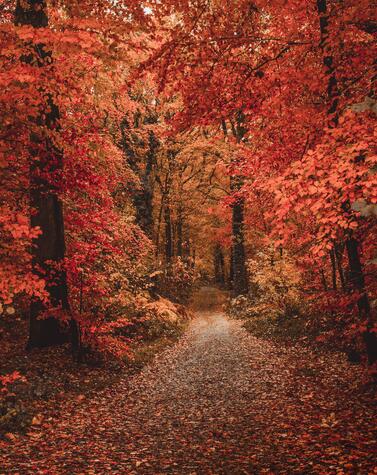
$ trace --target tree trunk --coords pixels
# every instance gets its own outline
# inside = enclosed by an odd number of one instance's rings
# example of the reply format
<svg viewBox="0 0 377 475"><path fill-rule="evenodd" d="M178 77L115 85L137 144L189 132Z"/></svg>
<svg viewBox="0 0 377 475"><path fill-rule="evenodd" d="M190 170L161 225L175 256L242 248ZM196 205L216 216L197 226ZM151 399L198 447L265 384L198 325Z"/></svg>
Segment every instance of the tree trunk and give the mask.
<svg viewBox="0 0 377 475"><path fill-rule="evenodd" d="M329 17L327 9L327 0L317 0L317 8L319 17L320 29L320 44L323 54L323 62L325 73L328 77L327 88L327 92L329 107L327 112L328 116L328 123L329 127L334 127L338 125L338 111L339 93L333 57L330 44L329 31Z"/></svg>
<svg viewBox="0 0 377 475"><path fill-rule="evenodd" d="M216 244L215 248L214 249L214 273L215 281L217 284L224 285L225 283L225 278L224 257L223 252L221 247L220 244Z"/></svg>
<svg viewBox="0 0 377 475"><path fill-rule="evenodd" d="M370 303L365 288L365 281L359 251L359 244L357 240L351 237L346 242L346 246L350 270L350 281L353 289L359 292L359 297L357 303L359 314L362 319L366 321L367 327L366 331L363 334L363 338L366 348L369 365L377 362L377 339L375 333L370 331L373 325L371 320Z"/></svg>
<svg viewBox="0 0 377 475"><path fill-rule="evenodd" d="M150 132L148 140L148 150L144 157L140 158L136 154L129 137L130 126L127 117L123 117L120 125L121 139L119 144L122 149L133 172L139 177L141 186L131 191L136 214L136 222L148 237L152 238L153 230L153 186L152 175L155 162L155 158L159 143L153 132Z"/></svg>
<svg viewBox="0 0 377 475"><path fill-rule="evenodd" d="M178 206L177 215L177 224L176 222L177 230L177 256L182 258L183 254L183 214L181 202Z"/></svg>
<svg viewBox="0 0 377 475"><path fill-rule="evenodd" d="M165 254L166 264L169 265L171 264L173 256L173 243L172 228L171 215L170 204L168 201L165 205L164 213L165 229Z"/></svg>
<svg viewBox="0 0 377 475"><path fill-rule="evenodd" d="M145 170L141 177L142 188L138 196L138 201L136 204L136 211L137 213L136 218L138 223L148 237L152 238L153 228L153 196L152 173L156 154L159 144L153 132L150 132L149 137L149 143L148 152L146 155L146 159Z"/></svg>
<svg viewBox="0 0 377 475"><path fill-rule="evenodd" d="M343 243L340 247L340 245L335 243L334 247L335 253L336 263L340 281L342 289L345 293L347 291L347 287L345 278L342 264L343 256L343 250L344 246Z"/></svg>
<svg viewBox="0 0 377 475"><path fill-rule="evenodd" d="M328 286L325 274L322 268L320 271L321 279L324 291L328 292Z"/></svg>
<svg viewBox="0 0 377 475"><path fill-rule="evenodd" d="M233 284L233 296L243 295L248 292L248 283L246 265L246 261L244 241L244 200L241 198L237 198L233 204L232 209L232 252Z"/></svg>
<svg viewBox="0 0 377 475"><path fill-rule="evenodd" d="M337 285L336 268L336 264L335 253L334 249L333 249L329 251L331 264L332 285L332 289L335 290L337 290Z"/></svg>
<svg viewBox="0 0 377 475"><path fill-rule="evenodd" d="M247 294L248 290L248 279L246 265L246 255L244 241L244 208L245 206L244 199L239 193L243 184L243 180L241 176L233 175L230 182L230 189L234 196L234 202L232 205L232 238L231 261L231 270L232 292L234 296ZM244 138L247 131L244 125L244 114L240 110L236 115L235 122L230 121L232 134L239 144ZM224 120L222 123L224 134L227 135L227 128ZM235 160L232 160L233 164L236 165Z"/></svg>
<svg viewBox="0 0 377 475"><path fill-rule="evenodd" d="M57 320L48 314L50 308L58 308L64 311L69 311L67 281L65 271L61 267L65 254L65 246L64 225L62 203L59 198L57 189L46 180L41 177L47 172L61 169L63 165L63 159L61 151L57 149L48 137L44 136L43 128L46 127L51 130L59 127L59 111L53 101L51 94L47 90L46 97L46 103L42 105L40 115L35 122L41 129L31 135L31 141L30 152L33 159L30 166L31 206L32 210L31 225L40 227L42 234L33 241L32 252L32 260L33 272L45 278L50 301L47 305L39 299L33 299L30 308L30 328L28 348L43 347L63 343L67 338L67 334L63 332ZM32 0L22 1L18 0L15 11L15 25L30 25L35 28L48 27L48 20L46 2L41 0ZM22 60L37 67L41 67L52 63L51 52L45 50L44 45L39 44L34 46L34 52L24 56Z"/></svg>
<svg viewBox="0 0 377 475"><path fill-rule="evenodd" d="M164 212L165 234L165 260L169 271L174 255L174 249L173 226L171 212L171 192L173 181L173 177L174 161L176 153L172 150L167 150L168 169L165 182L164 195L165 195L164 204Z"/></svg>
<svg viewBox="0 0 377 475"><path fill-rule="evenodd" d="M229 267L229 276L228 280L229 288L232 289L233 287L233 269L234 271L233 264L233 247L232 245L230 250Z"/></svg>
<svg viewBox="0 0 377 475"><path fill-rule="evenodd" d="M233 294L235 297L247 294L249 286L246 265L246 257L245 246L244 227L245 199L239 194L243 184L243 179L239 176L232 176L231 179L230 187L235 196L235 200L232 207L232 245L233 251L232 255L233 267ZM240 110L237 114L235 124L231 123L233 134L239 144L244 139L247 131L244 125L244 114Z"/></svg>

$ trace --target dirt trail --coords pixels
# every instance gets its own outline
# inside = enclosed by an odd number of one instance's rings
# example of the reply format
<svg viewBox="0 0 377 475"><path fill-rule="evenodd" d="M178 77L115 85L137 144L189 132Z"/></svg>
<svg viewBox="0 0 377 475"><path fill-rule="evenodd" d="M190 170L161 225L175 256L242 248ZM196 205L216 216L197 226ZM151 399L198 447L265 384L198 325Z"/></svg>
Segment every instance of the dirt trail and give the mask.
<svg viewBox="0 0 377 475"><path fill-rule="evenodd" d="M1 474L133 474L316 474L368 473L374 465L369 454L373 441L364 421L372 423L373 414L356 399L356 380L350 380L351 371L347 363L333 355L331 360L319 359L305 350L279 348L262 340L251 337L238 322L226 318L221 309L223 295L212 288L203 288L195 297L193 304L198 316L193 320L187 333L179 343L159 356L137 376L101 393L97 398L79 403L65 419L50 424L39 438L30 437L13 445L13 453L4 453ZM352 422L362 415L364 420L359 426ZM359 437L366 445L359 446L354 442ZM332 370L336 367L338 371L335 382Z"/></svg>

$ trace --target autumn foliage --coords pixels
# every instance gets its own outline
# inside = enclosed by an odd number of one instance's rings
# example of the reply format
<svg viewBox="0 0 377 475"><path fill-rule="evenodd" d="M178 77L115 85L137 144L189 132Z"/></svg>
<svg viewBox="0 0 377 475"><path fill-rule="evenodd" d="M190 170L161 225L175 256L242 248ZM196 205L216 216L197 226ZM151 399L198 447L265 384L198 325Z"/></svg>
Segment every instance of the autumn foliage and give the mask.
<svg viewBox="0 0 377 475"><path fill-rule="evenodd" d="M0 2L0 453L0 468L48 473L190 473L308 473L328 474L377 473L373 456L373 395L377 374L377 302L376 5L374 0L67 0L4 0Z"/></svg>
<svg viewBox="0 0 377 475"><path fill-rule="evenodd" d="M2 2L0 32L1 53L0 94L1 113L0 148L1 189L0 194L0 308L4 318L31 311L30 346L42 346L51 343L41 329L54 328L56 344L70 336L77 353L83 344L119 354L128 351L128 338L114 339L111 328L118 319L128 326L127 309L142 296L152 301L162 296L185 303L196 278L215 279L220 285L233 288L233 296L244 295L254 301L254 311L286 315L287 297L276 287L294 288L294 298L302 303L301 313L326 319L325 334L344 338L373 365L376 361L376 225L377 205L375 113L375 25L373 2L298 1L189 2L185 0L134 2L48 2L32 0Z"/></svg>
<svg viewBox="0 0 377 475"><path fill-rule="evenodd" d="M193 9L184 1L165 2L158 10L161 22L169 31L169 37L149 61L157 69L160 86L171 91L179 91L184 105L174 119L177 129L190 125L224 132L231 149L228 170L231 180L238 176L238 187L231 187L233 200L246 202L242 236L250 258L267 254L271 256L271 266L285 255L288 261L294 260L304 295L310 305L314 302L315 312L326 312L336 320L336 331L345 332L360 349L366 345L370 364L376 361L376 284L375 237L376 233L375 82L375 24L372 1L339 3L323 0L303 2L251 2L240 0L235 3L215 2L208 7L200 2ZM226 199L228 206L235 208L235 203ZM233 243L233 263L237 260Z"/></svg>

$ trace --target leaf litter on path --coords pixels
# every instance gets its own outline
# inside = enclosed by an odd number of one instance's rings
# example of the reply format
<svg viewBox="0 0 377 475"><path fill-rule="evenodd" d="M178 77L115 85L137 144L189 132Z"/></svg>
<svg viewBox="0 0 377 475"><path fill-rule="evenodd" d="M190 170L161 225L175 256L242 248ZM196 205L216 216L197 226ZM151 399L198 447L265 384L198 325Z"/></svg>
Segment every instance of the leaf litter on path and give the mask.
<svg viewBox="0 0 377 475"><path fill-rule="evenodd" d="M200 311L181 341L161 354L138 375L120 382L90 398L81 397L67 403L63 417L57 419L40 416L27 436L10 438L0 448L0 474L178 474L362 474L377 474L375 456L377 446L374 408L371 395L363 391L360 369L349 365L340 354L316 354L313 350L297 346L281 346L250 336L239 322L227 319L219 310Z"/></svg>

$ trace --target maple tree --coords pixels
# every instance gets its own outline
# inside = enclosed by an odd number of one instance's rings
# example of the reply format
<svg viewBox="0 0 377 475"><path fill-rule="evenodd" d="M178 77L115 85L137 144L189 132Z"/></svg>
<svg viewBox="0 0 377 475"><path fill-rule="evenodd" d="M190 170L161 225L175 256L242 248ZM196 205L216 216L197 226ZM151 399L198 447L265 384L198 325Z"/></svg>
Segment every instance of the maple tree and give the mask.
<svg viewBox="0 0 377 475"><path fill-rule="evenodd" d="M123 24L119 32L119 40L101 37L101 31L97 18L101 7L107 20L124 12L125 7L120 5L109 10L106 2L101 6L95 2L84 4L56 5L48 11L46 2L19 2L15 5L14 26L8 21L3 24L3 45L4 84L2 102L4 106L4 125L2 164L4 182L4 205L2 222L8 244L4 249L2 264L2 298L9 305L17 295L26 293L33 297L31 305L29 347L42 346L59 342L63 336L60 322L70 322L70 332L78 344L77 320L81 319L84 312L77 299L83 301L83 294L88 288L98 299L107 292L103 274L127 262L129 254L120 251L125 249L129 250L133 240L144 239L142 233L120 213L115 194L122 181L125 185L136 179L130 169L125 166L111 134L117 115L118 99L107 102L111 94L118 94L124 83L124 66L116 67L115 58L123 54L116 45L131 34L132 26ZM128 6L133 15L143 15L141 8ZM106 260L105 255L116 251L123 256ZM132 108L132 100L119 99L126 108ZM5 10L11 20L12 3ZM140 254L135 248L131 259L139 258ZM16 248L19 262L14 262L13 253ZM31 217L31 227L28 223L29 213ZM30 251L30 238L33 243Z"/></svg>

